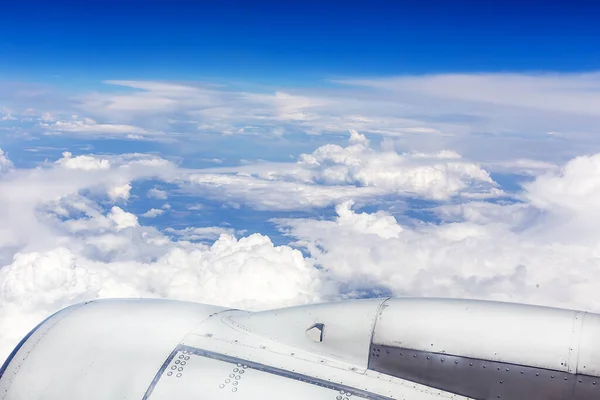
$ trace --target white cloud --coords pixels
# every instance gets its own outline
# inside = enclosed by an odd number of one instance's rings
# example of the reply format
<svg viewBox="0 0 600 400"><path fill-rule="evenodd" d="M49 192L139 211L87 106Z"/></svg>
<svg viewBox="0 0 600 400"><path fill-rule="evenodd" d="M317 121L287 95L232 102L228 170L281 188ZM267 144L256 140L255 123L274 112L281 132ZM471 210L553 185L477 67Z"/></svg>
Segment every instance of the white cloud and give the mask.
<svg viewBox="0 0 600 400"><path fill-rule="evenodd" d="M128 213L116 206L113 206L110 212L107 216L110 220L114 222L118 231L126 228L138 226L138 219L134 214Z"/></svg>
<svg viewBox="0 0 600 400"><path fill-rule="evenodd" d="M416 153L399 154L393 151L371 149L367 137L351 130L350 145L346 147L330 144L320 147L310 154L302 154L296 163L258 163L237 167L211 169L218 172L236 172L237 176L225 175L191 174L187 179L205 191L236 201L240 199L254 204L261 209L281 209L323 207L340 201L389 195L414 196L442 200L459 195L475 197L499 197L505 195L491 178L488 172L475 163L464 161L456 152L442 151L434 154Z"/></svg>
<svg viewBox="0 0 600 400"><path fill-rule="evenodd" d="M104 297L164 297L253 309L262 309L282 305L301 304L318 300L320 287L318 272L305 261L300 252L285 246L274 247L269 238L257 234L238 240L231 236L223 235L211 246L168 242L162 255L154 261L145 263L137 261L99 261L83 256L63 247L44 252L17 253L13 262L0 270L0 321L12 321L0 332L0 358L7 355L11 348L36 323L50 313L75 302Z"/></svg>
<svg viewBox="0 0 600 400"><path fill-rule="evenodd" d="M147 196L150 198L164 200L168 198L168 192L160 189L152 188L154 189L150 189L147 193Z"/></svg>
<svg viewBox="0 0 600 400"><path fill-rule="evenodd" d="M80 93L68 99L59 93L51 93L58 104L49 101L36 105L33 110L11 110L12 115L38 121L36 132L23 131L23 135L45 133L102 138L108 137L160 141L180 141L186 144L208 134L277 136L303 133L312 135L335 134L350 130L394 138L396 147L406 151L417 148L431 153L450 148L472 159L487 163L508 165L515 160L528 159L553 163L562 162L583 152L600 151L598 136L600 72L587 73L517 74L496 73L484 74L445 74L365 79L344 79L326 88L269 88L252 92L215 84L138 81L108 81L104 83L114 86L109 92Z"/></svg>
<svg viewBox="0 0 600 400"><path fill-rule="evenodd" d="M164 210L152 208L145 213L141 215L144 217L149 218L155 218L163 214L164 212Z"/></svg>
<svg viewBox="0 0 600 400"><path fill-rule="evenodd" d="M561 234L549 237L533 234L540 225L560 231L568 220L554 221L553 226L535 218L536 208L526 205L514 216L515 206L488 205L471 212L469 205L463 207L464 214L456 223L401 225L390 216L383 213L356 213L343 204L337 208L338 217L333 220L293 219L276 220L279 225L298 240L297 245L306 248L314 262L326 270L332 282L337 282L339 290L350 295L378 290L397 295L461 297L504 300L600 311L600 296L597 290L597 277L600 270L597 244L576 243Z"/></svg>
<svg viewBox="0 0 600 400"><path fill-rule="evenodd" d="M259 210L279 211L290 210L302 210L326 207L341 201L351 199L363 199L372 198L385 194L381 189L371 187L337 186L324 186L313 184L262 179L251 176L195 173L180 178L183 190L192 195L196 195L220 201L233 206L243 203Z"/></svg>
<svg viewBox="0 0 600 400"><path fill-rule="evenodd" d="M121 137L131 139L141 139L162 134L159 132L151 133L142 128L134 126L122 124L99 123L91 118L85 118L82 120L71 120L50 122L42 122L41 125L46 132L56 134L65 133L87 135L91 136L96 135L107 137ZM47 112L42 116L42 120L45 121L49 118ZM77 118L77 116L72 117Z"/></svg>
<svg viewBox="0 0 600 400"><path fill-rule="evenodd" d="M130 191L132 187L129 183L125 183L127 184L119 185L115 186L109 189L107 195L114 201L120 199L128 200L130 197Z"/></svg>
<svg viewBox="0 0 600 400"><path fill-rule="evenodd" d="M430 96L479 103L485 103L518 107L563 113L585 114L600 116L600 72L586 73L561 74L557 73L529 74L503 73L471 74L448 74L417 76L409 76L368 80L348 80L337 82L353 85L360 85L405 93L413 92Z"/></svg>
<svg viewBox="0 0 600 400"><path fill-rule="evenodd" d="M2 149L0 149L0 174L9 171L13 169L13 164Z"/></svg>
<svg viewBox="0 0 600 400"><path fill-rule="evenodd" d="M318 301L323 293L319 273L298 251L286 246L274 246L268 237L257 234L238 239L232 236L233 230L225 228L198 228L171 232L182 241L174 241L154 228L141 226L136 216L115 205L106 213L93 195L116 193L107 199L113 201L129 192L131 181L150 178L169 180L178 172L172 164L152 156L133 154L100 157L92 155L73 157L67 154L58 162L31 169L13 169L4 174L0 182L0 321L11 321L0 332L0 358L4 356L31 327L48 314L74 302L101 297L122 296L167 297L256 309ZM196 238L216 240L211 246L191 243L187 240Z"/></svg>
<svg viewBox="0 0 600 400"><path fill-rule="evenodd" d="M93 156L83 155L72 158L72 153L68 152L63 152L63 158L56 161L56 163L70 169L92 170L99 169L110 169L111 165L109 160L100 158Z"/></svg>

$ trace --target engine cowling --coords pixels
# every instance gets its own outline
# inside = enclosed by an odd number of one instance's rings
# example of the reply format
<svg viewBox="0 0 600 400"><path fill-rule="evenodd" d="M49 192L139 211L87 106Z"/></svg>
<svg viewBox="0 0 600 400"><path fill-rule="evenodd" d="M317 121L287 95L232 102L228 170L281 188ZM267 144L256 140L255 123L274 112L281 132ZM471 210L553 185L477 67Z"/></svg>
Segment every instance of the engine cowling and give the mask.
<svg viewBox="0 0 600 400"><path fill-rule="evenodd" d="M403 298L356 300L288 308L254 313L200 304L162 300L103 300L74 305L53 315L36 327L15 349L0 371L0 400L61 399L222 399L239 396L249 399L349 399L353 398L429 400L443 398L456 399L567 400L589 400L600 398L600 347L595 343L600 334L600 314L506 303L460 300Z"/></svg>

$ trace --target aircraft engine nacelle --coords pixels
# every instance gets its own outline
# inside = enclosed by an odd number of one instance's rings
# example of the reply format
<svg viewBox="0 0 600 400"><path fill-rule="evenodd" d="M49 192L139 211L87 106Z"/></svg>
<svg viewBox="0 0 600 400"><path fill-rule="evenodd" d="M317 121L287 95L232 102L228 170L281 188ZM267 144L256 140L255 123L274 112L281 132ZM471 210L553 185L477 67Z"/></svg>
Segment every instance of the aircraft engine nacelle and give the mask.
<svg viewBox="0 0 600 400"><path fill-rule="evenodd" d="M441 399L588 400L600 398L600 314L506 303L460 300L403 298L356 300L288 308L255 313L193 303L163 300L101 300L71 306L49 317L24 338L0 369L0 400L85 399L96 400L121 399L152 400L179 399L304 399L351 400L355 398L425 400Z"/></svg>

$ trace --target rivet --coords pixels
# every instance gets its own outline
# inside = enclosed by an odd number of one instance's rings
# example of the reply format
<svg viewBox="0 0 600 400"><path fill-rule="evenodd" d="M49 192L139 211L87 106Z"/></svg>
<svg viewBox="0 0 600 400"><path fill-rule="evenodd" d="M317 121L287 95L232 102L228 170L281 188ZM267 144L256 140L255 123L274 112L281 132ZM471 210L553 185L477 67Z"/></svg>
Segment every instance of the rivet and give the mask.
<svg viewBox="0 0 600 400"><path fill-rule="evenodd" d="M456 359L455 364L458 364L458 360L457 361Z"/></svg>
<svg viewBox="0 0 600 400"><path fill-rule="evenodd" d="M247 365L243 365L244 370L245 369L249 367Z"/></svg>
<svg viewBox="0 0 600 400"><path fill-rule="evenodd" d="M184 355L180 355L179 358L180 359L184 359Z"/></svg>
<svg viewBox="0 0 600 400"><path fill-rule="evenodd" d="M238 382L237 381L233 381L232 384L233 386L237 386L238 384Z"/></svg>
<svg viewBox="0 0 600 400"><path fill-rule="evenodd" d="M184 368L180 367L179 366L178 371L182 371L183 369Z"/></svg>
<svg viewBox="0 0 600 400"><path fill-rule="evenodd" d="M178 378L179 378L183 375L180 373L179 373L175 376Z"/></svg>
<svg viewBox="0 0 600 400"><path fill-rule="evenodd" d="M182 362L180 360L176 360L175 363L175 364L179 364Z"/></svg>
<svg viewBox="0 0 600 400"><path fill-rule="evenodd" d="M176 370L177 368L174 364L171 368L172 370Z"/></svg>
<svg viewBox="0 0 600 400"><path fill-rule="evenodd" d="M230 379L226 379L225 382L228 383L230 382Z"/></svg>
<svg viewBox="0 0 600 400"><path fill-rule="evenodd" d="M181 365L184 366L182 365L186 365L186 361L181 361Z"/></svg>
<svg viewBox="0 0 600 400"><path fill-rule="evenodd" d="M342 400L342 396L338 395L336 396L336 400Z"/></svg>
<svg viewBox="0 0 600 400"><path fill-rule="evenodd" d="M232 389L232 392L236 392L237 390L236 386L235 388L234 386Z"/></svg>
<svg viewBox="0 0 600 400"><path fill-rule="evenodd" d="M428 355L427 357L428 361L430 358Z"/></svg>
<svg viewBox="0 0 600 400"><path fill-rule="evenodd" d="M237 380L238 380L242 377L239 375L238 375L234 378Z"/></svg>
<svg viewBox="0 0 600 400"><path fill-rule="evenodd" d="M220 384L219 386L222 390L225 386L224 384Z"/></svg>
<svg viewBox="0 0 600 400"><path fill-rule="evenodd" d="M230 379L231 378L234 378L235 376L235 374L229 374Z"/></svg>
<svg viewBox="0 0 600 400"><path fill-rule="evenodd" d="M243 370L239 370L239 372L240 374L244 374L245 371L242 369Z"/></svg>
<svg viewBox="0 0 600 400"><path fill-rule="evenodd" d="M173 373L170 371L166 374L169 376L172 376Z"/></svg>
<svg viewBox="0 0 600 400"><path fill-rule="evenodd" d="M190 356L185 356L184 358L185 360L189 360L190 358Z"/></svg>

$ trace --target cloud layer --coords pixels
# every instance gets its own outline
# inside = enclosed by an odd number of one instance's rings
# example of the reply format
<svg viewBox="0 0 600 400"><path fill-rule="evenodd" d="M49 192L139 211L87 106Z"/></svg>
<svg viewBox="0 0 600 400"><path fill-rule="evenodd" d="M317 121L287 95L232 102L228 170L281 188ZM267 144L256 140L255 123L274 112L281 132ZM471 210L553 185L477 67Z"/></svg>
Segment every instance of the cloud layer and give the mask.
<svg viewBox="0 0 600 400"><path fill-rule="evenodd" d="M508 300L600 311L597 277L600 273L600 212L600 142L597 137L600 78L595 74L472 74L344 80L320 89L294 88L248 88L190 83L139 81L108 81L109 88L66 96L47 88L19 99L15 90L9 108L0 109L0 129L8 134L2 140L46 141L64 149L66 138L82 140L90 147L107 138L119 145L106 155L67 144L67 151L32 166L23 166L21 153L0 151L0 360L33 325L50 313L75 302L102 297L168 297L252 309L263 309L325 300L380 295L449 296ZM234 222L242 215L251 216L259 233L249 234ZM261 145L273 152L269 162L252 156ZM203 217L217 209L218 223ZM512 174L527 175L520 187ZM204 145L207 151L195 160L195 151ZM163 155L169 148L180 151L170 158ZM222 142L232 146L212 154ZM186 224L192 210L196 219Z"/></svg>
<svg viewBox="0 0 600 400"><path fill-rule="evenodd" d="M430 153L450 148L461 154L487 162L502 162L526 159L563 162L584 151L600 151L598 138L600 73L536 73L445 74L364 79L344 79L327 82L326 88L266 87L248 89L242 85L119 80L106 81L96 90L69 95L43 88L38 95L17 97L19 92L9 92L11 107L3 109L0 127L5 126L22 135L57 135L93 139L105 138L167 142L185 142L212 135L261 136L271 138L289 135L337 135L350 129L388 137L403 149L417 149Z"/></svg>
<svg viewBox="0 0 600 400"><path fill-rule="evenodd" d="M192 170L181 168L159 157L141 154L110 156L64 154L62 158L33 169L15 169L3 153L5 171L0 180L0 200L3 220L0 277L0 351L4 355L32 325L49 313L74 302L101 297L134 296L175 298L253 309L262 309L339 298L388 294L486 298L600 310L596 276L600 276L598 217L600 155L580 157L535 178L508 202L484 203L479 195L500 190L485 170L450 151L431 155L417 153L403 154L370 148L366 138L353 131L348 146L326 145L287 164L258 163L238 167L235 175L229 169ZM234 228L200 227L160 230L141 224L138 216L124 210L136 182L149 179L177 184L185 194L193 185L210 187L199 199L209 196L224 202L236 201L248 207L298 210L336 205L334 218L278 218L272 222L292 240L292 244L275 246L269 237L261 234L237 237ZM357 212L354 198L371 205L381 195L437 200L431 211L439 217L439 224L404 218L402 223L385 211ZM152 209L139 217L157 217L164 209ZM156 189L155 200L162 200L168 193Z"/></svg>

